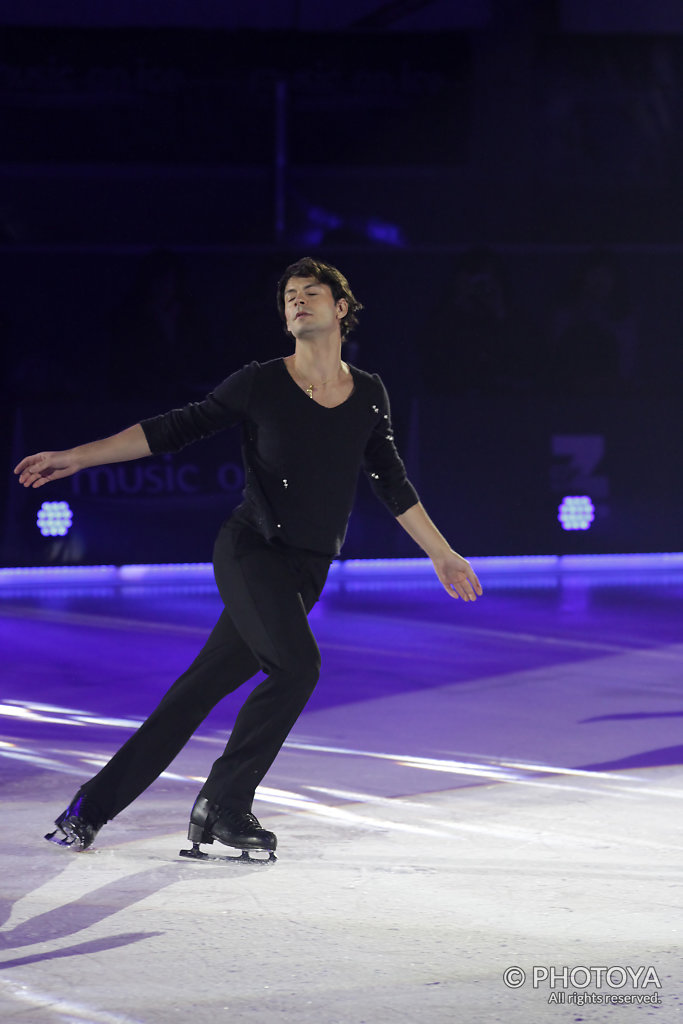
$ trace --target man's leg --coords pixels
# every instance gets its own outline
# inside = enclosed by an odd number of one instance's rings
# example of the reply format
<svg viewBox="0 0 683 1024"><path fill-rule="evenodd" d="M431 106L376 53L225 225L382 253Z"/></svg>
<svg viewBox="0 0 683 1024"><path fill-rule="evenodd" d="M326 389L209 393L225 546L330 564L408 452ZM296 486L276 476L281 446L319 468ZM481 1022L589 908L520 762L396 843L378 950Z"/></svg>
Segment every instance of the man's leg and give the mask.
<svg viewBox="0 0 683 1024"><path fill-rule="evenodd" d="M141 794L169 765L207 715L217 703L258 671L258 662L241 638L228 613L224 610L203 648L188 669L180 676L139 729L92 779L81 787L80 793L87 797L89 806L102 822L110 820Z"/></svg>
<svg viewBox="0 0 683 1024"><path fill-rule="evenodd" d="M239 535L218 537L217 554L223 544L231 549L231 559L217 557L217 581L226 609L240 634L253 652L267 676L250 694L239 713L223 755L215 763L200 795L223 808L250 810L256 788L271 765L317 683L320 667L320 652L307 620L307 614L319 596L329 568L329 559L271 545L246 527ZM229 571L221 571L229 563Z"/></svg>
<svg viewBox="0 0 683 1024"><path fill-rule="evenodd" d="M245 702L223 756L216 763L201 795L235 808L249 809L256 787L271 764L316 684L321 657L305 617L322 590L330 561L320 556L304 557L267 543L250 529L234 522L224 525L215 546L216 577L226 608L201 652L185 673L177 680L148 719L96 776L83 786L68 809L57 821L58 829L83 848L91 844L100 826L129 805L168 766L215 704L262 668L271 675Z"/></svg>

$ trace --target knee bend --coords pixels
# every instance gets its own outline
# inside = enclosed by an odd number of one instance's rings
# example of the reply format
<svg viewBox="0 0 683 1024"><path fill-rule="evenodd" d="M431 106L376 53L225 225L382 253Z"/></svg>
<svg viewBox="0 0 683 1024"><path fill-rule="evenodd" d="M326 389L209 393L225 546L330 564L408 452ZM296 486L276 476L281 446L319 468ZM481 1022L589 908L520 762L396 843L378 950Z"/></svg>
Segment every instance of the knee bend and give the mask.
<svg viewBox="0 0 683 1024"><path fill-rule="evenodd" d="M312 693L319 679L321 663L320 656L317 652L316 655L304 659L300 659L284 667L284 674L287 678L288 687L307 694Z"/></svg>
<svg viewBox="0 0 683 1024"><path fill-rule="evenodd" d="M318 657L315 661L308 666L308 668L304 674L306 687L310 693L314 690L318 682L320 674L320 658Z"/></svg>
<svg viewBox="0 0 683 1024"><path fill-rule="evenodd" d="M318 657L301 665L297 674L298 678L298 683L301 690L312 693L316 686L320 675L320 658Z"/></svg>

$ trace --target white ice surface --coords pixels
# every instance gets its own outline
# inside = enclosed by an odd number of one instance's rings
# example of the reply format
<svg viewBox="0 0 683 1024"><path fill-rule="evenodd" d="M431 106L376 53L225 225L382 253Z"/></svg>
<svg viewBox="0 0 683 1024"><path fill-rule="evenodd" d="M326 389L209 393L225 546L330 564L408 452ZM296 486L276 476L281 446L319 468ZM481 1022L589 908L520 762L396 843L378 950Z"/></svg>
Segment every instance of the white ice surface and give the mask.
<svg viewBox="0 0 683 1024"><path fill-rule="evenodd" d="M271 867L185 862L176 855L187 844L180 831L164 832L161 822L183 819L186 802L167 794L147 797L102 831L96 850L77 855L35 840L37 823L49 820L53 805L39 799L5 801L2 818L12 821L12 835L3 834L0 869L9 899L0 980L0 1019L8 1023L168 1024L172 1020L346 1024L381 1024L397 1021L533 1022L679 1019L681 991L681 810L683 770L660 768L626 774L620 779L534 776L532 784L497 783L422 795L274 811L264 803L257 810L279 834L280 860ZM507 988L502 980L506 967L556 966L654 966L662 988L589 988L595 993L658 995L662 1006L549 1006L551 991L572 991L572 985Z"/></svg>
<svg viewBox="0 0 683 1024"><path fill-rule="evenodd" d="M305 712L260 792L255 811L279 837L278 862L271 867L189 862L177 857L197 783L224 742L217 723L191 741L165 777L101 832L94 850L74 855L39 838L76 788L120 743L126 731L104 721L105 713L67 688L60 696L39 681L31 698L56 705L44 717L68 718L68 709L93 713L93 725L37 723L32 733L10 716L3 724L0 854L0 1021L4 1024L341 1024L591 1024L683 1020L681 953L683 910L683 768L676 763L680 741L682 645L659 643L633 650L614 642L587 642L578 661L579 640L557 640L568 655L549 666L451 682L448 677L450 630L426 624L420 651L400 621L388 651L359 650L352 623L319 622L329 679L374 656L378 670L416 672L427 657L444 684ZM581 968L653 968L659 985L582 985ZM548 1002L585 991L591 996L660 998L661 1004L611 1005ZM552 639L500 630L501 644L552 644ZM528 974L521 988L505 987L504 971L515 966ZM533 968L554 968L556 980L532 984ZM49 646L34 656L47 679ZM26 664L31 653L17 647L16 664ZM618 770L612 763L631 758L635 764ZM605 763L602 770L582 771L581 766ZM576 979L564 984L563 967Z"/></svg>

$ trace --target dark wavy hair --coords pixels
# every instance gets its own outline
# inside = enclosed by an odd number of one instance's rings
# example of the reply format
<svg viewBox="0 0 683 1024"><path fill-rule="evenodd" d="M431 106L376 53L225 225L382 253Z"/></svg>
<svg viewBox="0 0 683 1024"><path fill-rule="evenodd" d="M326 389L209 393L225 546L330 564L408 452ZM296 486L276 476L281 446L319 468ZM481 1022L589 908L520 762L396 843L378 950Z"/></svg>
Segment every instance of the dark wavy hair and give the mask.
<svg viewBox="0 0 683 1024"><path fill-rule="evenodd" d="M335 302L342 298L346 300L348 305L348 312L339 325L343 340L357 326L358 322L357 314L363 307L353 294L346 278L338 269L333 266L310 257L305 257L287 267L277 286L277 305L280 316L285 326L285 333L289 334L286 324L284 294L288 281L294 277L308 278L313 277L319 282L329 286Z"/></svg>

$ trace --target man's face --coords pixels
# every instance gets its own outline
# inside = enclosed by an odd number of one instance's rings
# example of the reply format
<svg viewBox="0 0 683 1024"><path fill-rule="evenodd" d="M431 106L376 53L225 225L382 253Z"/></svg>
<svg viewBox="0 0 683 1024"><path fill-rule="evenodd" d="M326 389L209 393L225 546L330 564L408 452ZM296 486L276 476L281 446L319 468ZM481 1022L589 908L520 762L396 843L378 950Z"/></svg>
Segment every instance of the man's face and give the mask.
<svg viewBox="0 0 683 1024"><path fill-rule="evenodd" d="M313 277L293 277L288 280L284 290L284 305L287 329L296 338L309 336L315 333L326 332L337 327L349 308L344 298L335 302L330 286L322 283Z"/></svg>

